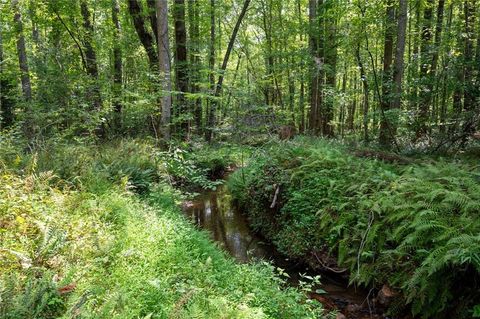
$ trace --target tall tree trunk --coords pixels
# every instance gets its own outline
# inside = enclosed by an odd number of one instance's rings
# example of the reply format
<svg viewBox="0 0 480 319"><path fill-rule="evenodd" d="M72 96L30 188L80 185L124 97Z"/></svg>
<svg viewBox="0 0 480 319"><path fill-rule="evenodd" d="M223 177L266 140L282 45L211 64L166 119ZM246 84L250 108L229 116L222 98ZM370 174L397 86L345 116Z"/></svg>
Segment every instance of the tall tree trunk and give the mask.
<svg viewBox="0 0 480 319"><path fill-rule="evenodd" d="M32 98L32 93L28 62L24 33L23 32L23 25L22 18L18 4L18 0L13 0L12 5L14 13L14 24L16 29L17 37L16 45L21 76L22 90L25 101L29 102Z"/></svg>
<svg viewBox="0 0 480 319"><path fill-rule="evenodd" d="M209 55L209 80L211 95L214 96L215 88L215 60L216 54L215 49L216 31L216 27L215 20L216 22L215 9L215 0L210 0L210 32ZM213 106L214 103L212 98L209 98L208 100L206 128L205 131L205 140L210 141L212 137L213 124L215 121L215 112Z"/></svg>
<svg viewBox="0 0 480 319"><path fill-rule="evenodd" d="M432 60L430 68L430 72L431 81L428 82L427 86L428 86L427 90L433 93L429 94L430 101L427 102L432 105L432 98L434 102L438 101L438 85L439 81L437 78L437 69L442 35L443 23L445 0L439 0L438 3L436 16L437 16L435 31L434 45L432 49ZM437 122L438 118L435 113L439 112L433 112L434 114L433 119ZM433 103L436 107L437 103Z"/></svg>
<svg viewBox="0 0 480 319"><path fill-rule="evenodd" d="M364 141L367 142L369 141L369 134L368 125L369 121L368 117L369 109L369 87L368 80L366 76L365 69L363 63L361 59L360 48L360 44L358 44L355 52L358 65L360 72L360 79L363 84L363 135Z"/></svg>
<svg viewBox="0 0 480 319"><path fill-rule="evenodd" d="M356 113L357 101L357 80L356 71L353 78L352 76L351 81L352 82L350 87L353 87L353 95L348 114L347 121L347 129L351 132L353 132L355 128L354 126L354 122Z"/></svg>
<svg viewBox="0 0 480 319"><path fill-rule="evenodd" d="M325 53L326 77L326 83L325 87L329 89L332 93L336 91L337 58L338 58L337 49L337 18L331 12L334 8L335 4L331 1L325 1L322 6L322 14L321 18L322 22L325 26L325 33L323 43L323 49ZM323 136L333 137L334 133L334 127L332 122L334 117L334 99L331 95L324 101L324 105L322 109L321 119L322 119L321 132Z"/></svg>
<svg viewBox="0 0 480 319"><path fill-rule="evenodd" d="M419 138L423 136L428 132L429 128L426 123L429 121L431 94L428 90L428 86L432 78L429 72L431 68L432 57L431 50L432 30L433 12L435 1L433 0L427 0L423 18L421 39L420 52L420 58L421 62L420 69L420 97L417 121L416 138Z"/></svg>
<svg viewBox="0 0 480 319"><path fill-rule="evenodd" d="M391 147L393 137L392 134L392 124L390 119L391 115L389 112L391 105L392 68L391 67L393 60L394 27L395 16L395 12L393 0L388 0L387 3L385 25L384 50L383 62L382 87L381 113L379 141L382 146L387 148Z"/></svg>
<svg viewBox="0 0 480 319"><path fill-rule="evenodd" d="M190 32L190 81L190 91L192 94L196 94L200 91L199 84L201 80L200 75L200 43L199 20L199 9L198 0L188 0L188 5L189 13L188 11ZM192 102L194 115L194 120L197 132L201 132L202 122L202 110L201 101L198 97L194 97Z"/></svg>
<svg viewBox="0 0 480 319"><path fill-rule="evenodd" d="M114 27L114 40L113 57L114 71L113 84L114 100L113 104L116 115L115 124L115 129L119 130L121 126L122 96L122 53L119 41L118 41L121 35L121 29L119 19L120 8L117 0L112 0L112 20Z"/></svg>
<svg viewBox="0 0 480 319"><path fill-rule="evenodd" d="M158 47L158 35L157 22L156 9L156 5L155 7L156 0L147 0L147 3L149 18L150 25L153 32L153 36Z"/></svg>
<svg viewBox="0 0 480 319"><path fill-rule="evenodd" d="M475 39L475 20L476 0L465 0L464 5L465 36L464 59L464 66L465 64L464 73L465 84L464 95L464 108L467 112L472 110L474 106L475 101L475 97L473 93L474 89L474 79L473 75L475 67L474 64L474 45L473 43Z"/></svg>
<svg viewBox="0 0 480 319"><path fill-rule="evenodd" d="M157 25L158 41L158 55L160 78L162 92L161 107L161 130L163 138L167 141L170 140L170 132L171 110L172 101L171 92L171 76L170 53L170 49L168 27L168 0L156 0Z"/></svg>
<svg viewBox="0 0 480 319"><path fill-rule="evenodd" d="M178 92L176 102L177 107L180 118L180 130L179 134L182 138L186 138L189 133L189 126L188 115L189 111L187 105L185 95L188 91L189 74L188 73L187 48L187 38L185 20L185 0L175 0L173 14L174 18L175 40L175 77L176 91Z"/></svg>
<svg viewBox="0 0 480 319"><path fill-rule="evenodd" d="M85 33L84 39L85 53L85 58L87 70L87 74L92 78L93 83L91 87L92 100L94 109L100 109L102 102L101 98L99 85L98 80L98 70L96 54L92 44L93 40L94 30L93 25L90 19L90 12L87 4L85 0L82 0L80 6L81 4L81 12L83 20L83 25Z"/></svg>
<svg viewBox="0 0 480 319"><path fill-rule="evenodd" d="M13 102L10 97L12 86L8 80L5 77L3 65L4 61L3 50L2 26L0 23L0 130L8 127L12 125L14 121Z"/></svg>
<svg viewBox="0 0 480 319"><path fill-rule="evenodd" d="M220 73L215 89L215 95L214 95L216 99L212 102L210 111L213 115L209 124L207 135L207 141L211 141L213 134L213 129L215 125L215 111L218 104L218 99L222 91L225 72L227 67L228 63L239 29L248 9L251 0L245 0L241 11L231 35L229 41L222 64L220 69Z"/></svg>
<svg viewBox="0 0 480 319"><path fill-rule="evenodd" d="M128 0L129 10L130 14L132 17L135 29L138 36L147 54L150 66L152 70L157 70L159 62L158 61L158 54L154 44L154 40L150 32L148 32L146 28L144 19L142 16L142 8L138 0Z"/></svg>
<svg viewBox="0 0 480 319"><path fill-rule="evenodd" d="M408 11L408 0L400 0L397 29L397 40L395 54L395 59L393 75L394 89L393 108L398 110L401 106L402 92L402 86L404 70L404 59L406 39L406 30L408 19L407 11Z"/></svg>
<svg viewBox="0 0 480 319"><path fill-rule="evenodd" d="M310 131L315 134L319 133L321 120L320 118L322 105L323 75L324 52L320 34L321 30L320 21L318 14L319 6L323 5L323 0L309 0L309 48L312 59L310 91L310 101L309 126Z"/></svg>
<svg viewBox="0 0 480 319"><path fill-rule="evenodd" d="M467 141L467 136L474 132L477 124L477 116L474 112L478 89L475 84L474 71L480 67L475 66L474 46L475 34L475 20L476 0L465 0L464 5L465 35L466 33L464 53L464 109L467 117L463 126L464 137L462 141L463 144Z"/></svg>
<svg viewBox="0 0 480 319"><path fill-rule="evenodd" d="M304 68L305 64L304 55L301 55L300 68L300 86L299 107L300 113L299 130L300 134L305 132L305 87L304 72ZM297 0L297 11L299 22L300 28L303 28L303 20L302 5L301 0ZM302 44L304 37L303 30L300 34L300 41Z"/></svg>

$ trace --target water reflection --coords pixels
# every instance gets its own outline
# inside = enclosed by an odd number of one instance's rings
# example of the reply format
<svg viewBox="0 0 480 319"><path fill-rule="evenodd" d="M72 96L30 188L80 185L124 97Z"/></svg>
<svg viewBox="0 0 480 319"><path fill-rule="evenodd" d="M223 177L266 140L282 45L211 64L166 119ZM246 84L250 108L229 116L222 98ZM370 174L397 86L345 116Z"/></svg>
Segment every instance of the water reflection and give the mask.
<svg viewBox="0 0 480 319"><path fill-rule="evenodd" d="M184 207L184 211L198 227L209 231L212 239L219 243L226 250L240 262L247 262L255 258L262 258L269 259L272 247L264 242L257 236L252 233L249 227L246 217L231 204L231 197L226 190L225 186L220 186L217 191L204 193L193 202L187 203Z"/></svg>

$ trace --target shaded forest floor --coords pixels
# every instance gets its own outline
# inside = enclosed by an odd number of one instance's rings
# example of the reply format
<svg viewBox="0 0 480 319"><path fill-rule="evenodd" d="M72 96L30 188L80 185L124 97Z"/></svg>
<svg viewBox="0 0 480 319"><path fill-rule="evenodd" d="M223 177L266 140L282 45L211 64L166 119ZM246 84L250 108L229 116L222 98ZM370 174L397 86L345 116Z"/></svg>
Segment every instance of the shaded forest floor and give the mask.
<svg viewBox="0 0 480 319"><path fill-rule="evenodd" d="M53 143L34 153L25 154L4 140L0 157L0 240L1 244L0 257L0 318L283 318L317 318L323 314L319 302L309 301L302 292L285 286L272 267L265 264L239 265L212 243L206 234L195 229L181 214L179 205L187 195L186 188L214 187L216 182L209 181L207 169L188 158L188 153L179 149L163 153L146 142L124 141L105 146ZM210 163L212 168L218 167L225 158L219 152L213 161L208 161L208 152L203 164ZM180 192L173 185L185 190Z"/></svg>
<svg viewBox="0 0 480 319"><path fill-rule="evenodd" d="M338 270L353 283L380 292L387 286L396 296L385 301L394 316L413 313L429 318L470 318L479 308L478 281L480 266L480 225L478 216L480 209L480 176L474 153L458 158L404 157L371 150L351 148L341 143L300 137L292 141L271 141L250 146L226 143L216 146L207 146L202 143L179 144L163 151L147 140L120 140L100 145L93 142L51 141L31 153L18 148L16 139L0 140L0 241L1 293L0 317L5 318L42 317L104 318L108 317L169 318L316 318L328 316L317 301L308 299L304 291L289 287L273 267L265 264L238 265L183 217L178 206L202 189L213 189L223 181L217 180L228 168L239 167L230 177L228 186L238 205L244 207L252 226L275 245L278 250L289 257L309 263L312 268Z"/></svg>

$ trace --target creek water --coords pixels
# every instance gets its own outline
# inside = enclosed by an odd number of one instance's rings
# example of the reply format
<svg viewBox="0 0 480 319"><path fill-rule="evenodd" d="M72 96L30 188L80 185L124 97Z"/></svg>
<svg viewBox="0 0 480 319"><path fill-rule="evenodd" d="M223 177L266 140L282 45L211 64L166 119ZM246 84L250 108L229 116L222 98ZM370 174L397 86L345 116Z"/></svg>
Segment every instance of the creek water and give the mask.
<svg viewBox="0 0 480 319"><path fill-rule="evenodd" d="M310 276L319 275L321 284L318 288L324 290L325 294L312 293L310 297L319 300L328 310L337 310L347 318L352 319L377 318L388 318L371 308L372 303L367 292L347 285L346 280L332 274L314 272L306 266L279 254L273 245L267 242L250 228L246 215L238 209L232 203L231 197L226 186L219 186L216 191L207 191L199 195L195 200L184 203L183 208L184 213L196 226L209 232L212 239L239 262L246 263L258 260L265 260L282 269L290 276L289 284L297 285L302 273Z"/></svg>

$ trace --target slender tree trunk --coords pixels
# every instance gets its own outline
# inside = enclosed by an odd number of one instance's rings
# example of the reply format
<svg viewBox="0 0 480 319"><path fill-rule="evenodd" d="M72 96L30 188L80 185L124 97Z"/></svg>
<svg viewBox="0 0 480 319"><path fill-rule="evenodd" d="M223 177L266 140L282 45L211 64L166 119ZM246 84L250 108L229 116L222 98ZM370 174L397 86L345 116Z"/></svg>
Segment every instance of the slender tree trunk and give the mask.
<svg viewBox="0 0 480 319"><path fill-rule="evenodd" d="M144 19L142 16L142 8L138 0L128 0L129 10L130 14L132 17L135 29L141 43L145 50L147 54L150 66L152 70L157 70L159 64L158 59L158 55L157 51L155 47L154 40L150 32L148 32L146 28Z"/></svg>
<svg viewBox="0 0 480 319"><path fill-rule="evenodd" d="M324 61L324 52L320 34L321 30L318 14L319 6L323 5L323 0L309 0L309 46L312 59L310 91L310 102L309 125L311 132L315 134L319 133L321 119L320 119L322 104L323 74L322 70Z"/></svg>
<svg viewBox="0 0 480 319"><path fill-rule="evenodd" d="M85 58L87 70L87 74L92 78L93 83L91 87L92 100L94 109L98 110L101 108L102 102L100 93L100 89L98 81L98 70L96 54L92 44L93 40L94 30L93 25L90 19L90 12L88 8L87 4L85 0L81 1L81 12L83 20L83 25L85 33L84 39L85 53Z"/></svg>
<svg viewBox="0 0 480 319"><path fill-rule="evenodd" d="M156 0L147 0L148 14L148 16L151 28L153 32L153 36L158 48L158 35L157 22L156 9L156 5L155 7Z"/></svg>
<svg viewBox="0 0 480 319"><path fill-rule="evenodd" d="M112 0L112 20L114 27L114 40L113 57L114 71L113 84L114 100L113 104L115 113L115 129L118 130L121 128L122 96L122 53L120 45L118 41L121 35L121 29L119 21L119 17L120 9L119 5L118 0Z"/></svg>
<svg viewBox="0 0 480 319"><path fill-rule="evenodd" d="M475 24L475 20L476 0L465 0L464 5L465 34L466 35L465 39L464 56L465 65L464 72L465 85L464 94L464 108L466 112L471 111L474 107L475 100L474 91L474 76L473 76L475 67L474 64L474 50L475 30L474 26Z"/></svg>
<svg viewBox="0 0 480 319"><path fill-rule="evenodd" d="M23 25L22 18L18 4L18 0L13 0L12 5L14 13L14 24L16 29L17 37L16 45L20 70L22 87L23 95L25 101L29 102L32 98L32 93L28 62L26 48L25 39L23 31Z"/></svg>
<svg viewBox="0 0 480 319"><path fill-rule="evenodd" d="M432 49L432 60L429 72L431 79L427 84L428 88L426 89L432 94L429 94L430 101L428 101L428 104L432 104L432 98L433 102L437 101L439 82L437 78L437 69L442 35L443 21L444 14L445 0L439 0L437 8L437 18L436 22L435 31L434 45ZM435 114L438 112L433 112L434 114L433 119L437 122L437 117ZM433 105L437 105L434 102Z"/></svg>
<svg viewBox="0 0 480 319"><path fill-rule="evenodd" d="M5 77L3 65L4 61L3 50L3 39L2 37L3 33L2 26L0 23L0 130L6 128L10 127L14 122L13 102L10 97L12 86L10 82Z"/></svg>
<svg viewBox="0 0 480 319"><path fill-rule="evenodd" d="M299 132L304 134L305 130L305 88L304 71L304 67L305 63L303 55L301 55L300 70L300 86L299 107L300 113ZM297 10L299 22L299 25L302 29L303 25L303 20L302 5L300 0L297 0ZM300 34L300 42L303 42L304 37L303 36L303 30Z"/></svg>
<svg viewBox="0 0 480 319"><path fill-rule="evenodd" d="M356 113L357 99L357 80L356 73L355 71L354 77L351 78L351 82L353 82L350 87L353 87L353 95L348 114L347 123L347 128L350 132L354 131L354 122Z"/></svg>
<svg viewBox="0 0 480 319"><path fill-rule="evenodd" d="M195 94L199 93L200 73L200 43L199 20L199 9L198 0L188 0L188 5L189 13L188 11L190 32L190 80L190 93ZM202 127L202 111L201 100L195 96L192 102L193 108L195 125L198 133L200 132Z"/></svg>
<svg viewBox="0 0 480 319"><path fill-rule="evenodd" d="M170 53L170 49L168 27L168 0L156 0L157 25L158 41L158 55L160 78L162 92L161 107L161 130L163 138L167 141L170 140L170 132L171 110L172 103L171 90L171 76Z"/></svg>
<svg viewBox="0 0 480 319"><path fill-rule="evenodd" d="M215 125L215 111L218 104L218 99L222 91L225 72L227 67L228 63L236 38L237 34L248 9L251 0L245 0L241 11L234 28L227 47L220 70L220 74L216 85L215 92L215 99L211 105L210 113L214 115L211 118L210 124L207 131L207 136L206 140L211 141L213 134L213 129Z"/></svg>
<svg viewBox="0 0 480 319"><path fill-rule="evenodd" d="M389 112L392 102L391 96L392 76L393 49L394 37L394 30L395 12L393 0L388 0L387 3L385 25L384 52L383 61L382 88L381 113L379 141L382 146L387 148L391 147L393 137L391 132L392 128L392 124L390 119L391 115Z"/></svg>
<svg viewBox="0 0 480 319"><path fill-rule="evenodd" d="M210 32L209 55L209 71L210 69L209 77L209 81L211 94L214 99L215 91L215 60L216 54L215 49L216 31L216 27L215 4L215 0L210 0ZM210 141L212 137L213 124L215 121L215 112L213 106L214 103L211 97L208 101L207 116L207 120L205 134L205 140Z"/></svg>
<svg viewBox="0 0 480 319"><path fill-rule="evenodd" d="M325 1L322 6L322 22L325 26L325 33L322 47L323 46L326 69L325 75L326 81L326 87L332 92L336 92L336 84L337 62L338 57L337 50L337 21L334 15L330 12L333 8L334 3L330 1ZM323 136L334 137L334 126L332 122L334 118L334 98L330 96L324 101L323 112L321 115L322 123L321 128Z"/></svg>
<svg viewBox="0 0 480 319"><path fill-rule="evenodd" d="M395 54L395 59L393 73L393 97L392 108L397 111L399 111L401 107L402 93L402 89L404 70L404 58L406 42L406 31L408 18L407 14L408 8L408 0L400 0L399 7L398 21L397 28L397 40ZM392 135L392 139L396 137L397 124L392 121L390 124L390 131Z"/></svg>
<svg viewBox="0 0 480 319"><path fill-rule="evenodd" d="M358 65L360 72L360 79L363 84L363 129L364 141L367 142L369 141L369 133L368 126L369 118L368 120L369 106L369 89L368 80L366 76L365 69L363 63L361 59L360 49L360 45L358 43L356 50L356 57Z"/></svg>
<svg viewBox="0 0 480 319"><path fill-rule="evenodd" d="M420 96L416 134L416 138L419 138L425 135L429 130L427 123L429 120L431 94L428 90L429 84L432 80L430 72L432 59L431 49L432 31L432 25L434 4L435 0L428 0L425 7L424 12L422 28L420 52L421 57L420 74Z"/></svg>
<svg viewBox="0 0 480 319"><path fill-rule="evenodd" d="M473 133L478 123L474 123L477 121L475 111L474 113L476 100L477 98L478 87L476 87L474 73L479 67L475 65L474 47L475 33L475 20L476 0L465 0L464 5L465 29L466 38L465 38L464 61L464 108L467 117L463 126L464 137L461 144L465 144L467 140L467 136Z"/></svg>
<svg viewBox="0 0 480 319"><path fill-rule="evenodd" d="M262 19L263 27L265 35L266 47L266 67L267 85L265 97L265 104L271 106L277 103L275 87L274 63L272 33L272 14L271 1L262 0L260 1L262 9Z"/></svg>
<svg viewBox="0 0 480 319"><path fill-rule="evenodd" d="M180 135L184 140L189 134L189 126L188 115L189 111L187 105L185 95L188 91L189 76L188 72L187 49L187 38L185 20L185 0L175 0L173 14L174 18L175 40L175 82L177 94L176 104L180 118Z"/></svg>

